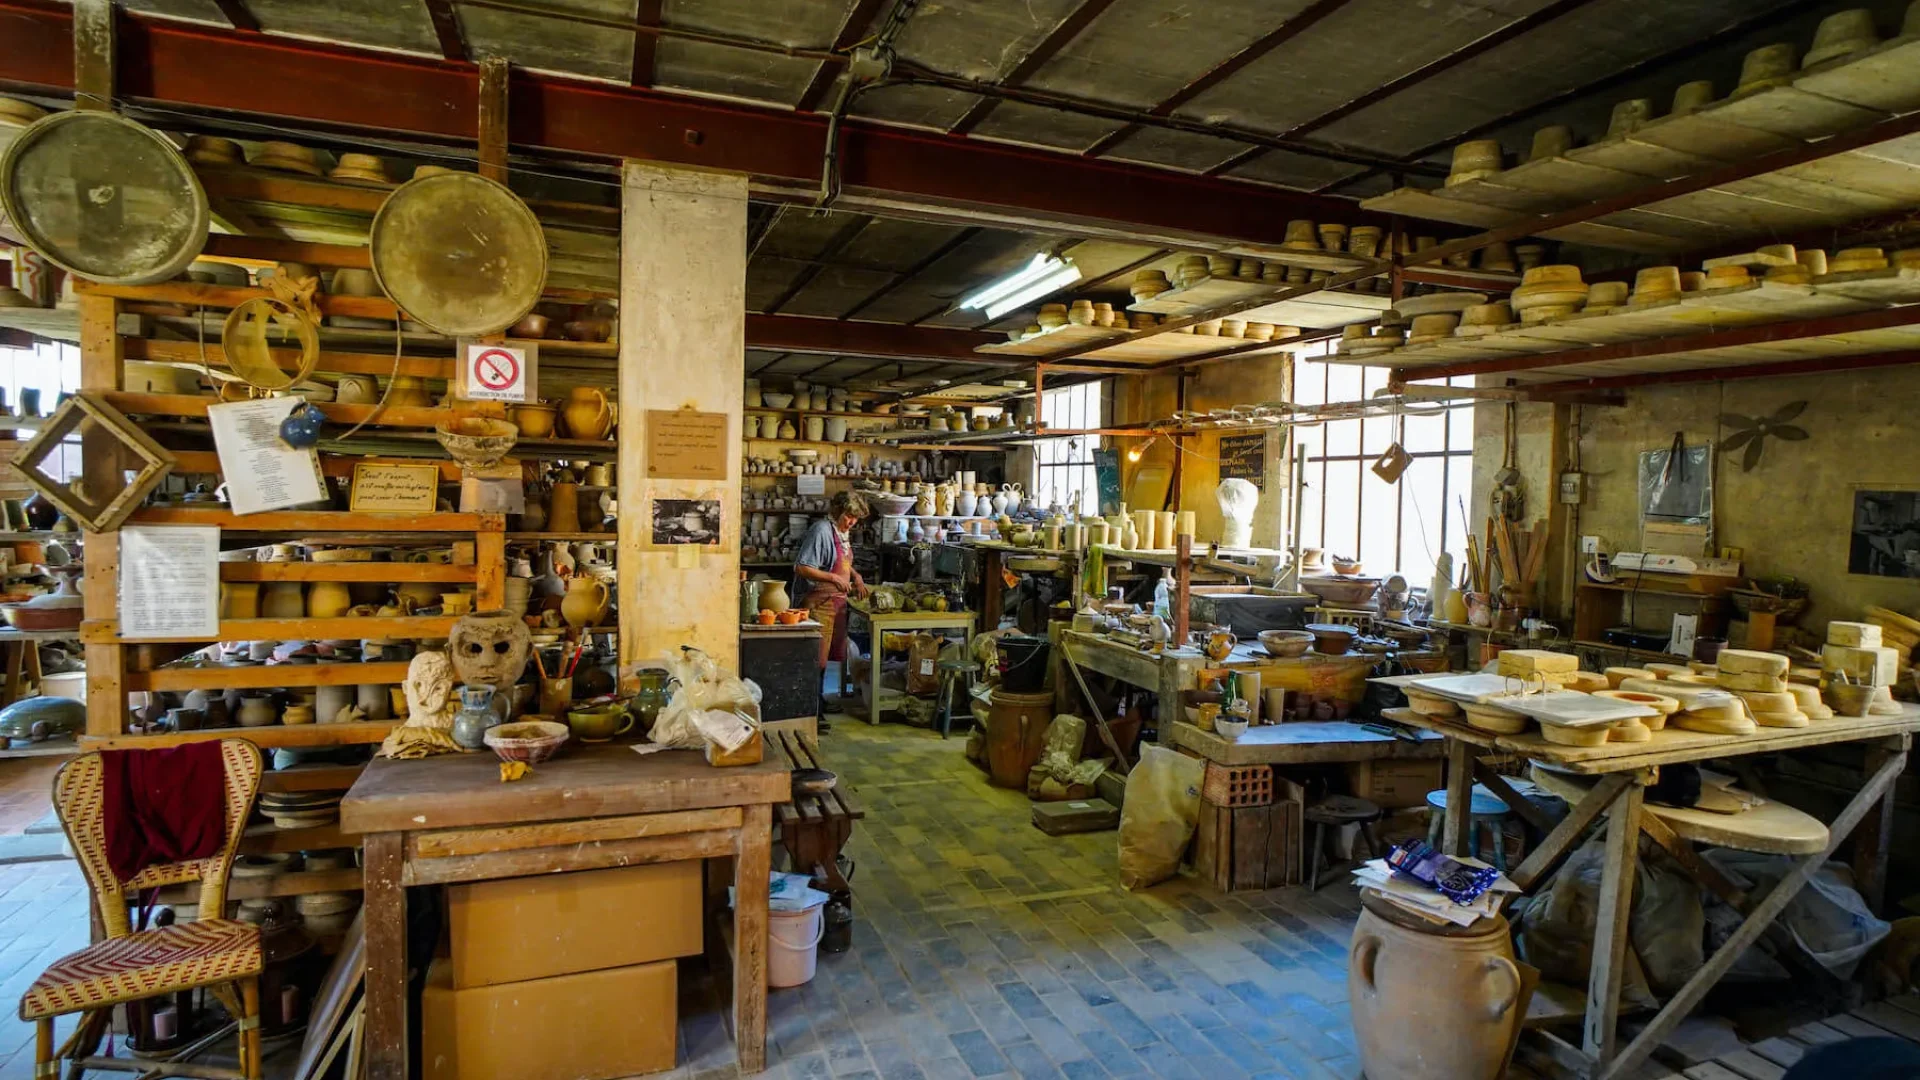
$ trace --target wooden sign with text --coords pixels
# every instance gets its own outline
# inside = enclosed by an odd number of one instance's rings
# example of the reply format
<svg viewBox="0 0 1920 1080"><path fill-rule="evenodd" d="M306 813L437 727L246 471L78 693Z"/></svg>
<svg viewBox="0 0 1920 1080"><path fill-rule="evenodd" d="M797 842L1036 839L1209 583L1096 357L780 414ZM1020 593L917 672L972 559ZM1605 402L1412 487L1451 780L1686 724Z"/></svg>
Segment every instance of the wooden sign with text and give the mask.
<svg viewBox="0 0 1920 1080"><path fill-rule="evenodd" d="M355 466L352 479L350 510L357 512L386 513L432 513L438 502L439 465L389 464L362 463Z"/></svg>
<svg viewBox="0 0 1920 1080"><path fill-rule="evenodd" d="M647 449L647 474L656 479L725 480L731 463L739 451L729 443L729 413L683 410L648 410L646 414Z"/></svg>

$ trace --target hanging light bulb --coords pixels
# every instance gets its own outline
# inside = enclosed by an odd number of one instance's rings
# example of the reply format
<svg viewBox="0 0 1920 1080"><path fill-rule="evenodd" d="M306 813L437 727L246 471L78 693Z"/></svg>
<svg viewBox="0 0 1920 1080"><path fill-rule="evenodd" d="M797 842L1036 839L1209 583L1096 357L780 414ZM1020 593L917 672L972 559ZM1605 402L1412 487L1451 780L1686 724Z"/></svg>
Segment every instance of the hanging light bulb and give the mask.
<svg viewBox="0 0 1920 1080"><path fill-rule="evenodd" d="M1130 463L1136 463L1140 461L1145 453L1160 437L1157 432L1149 437L1145 443L1138 444L1130 448L1127 452L1127 458Z"/></svg>

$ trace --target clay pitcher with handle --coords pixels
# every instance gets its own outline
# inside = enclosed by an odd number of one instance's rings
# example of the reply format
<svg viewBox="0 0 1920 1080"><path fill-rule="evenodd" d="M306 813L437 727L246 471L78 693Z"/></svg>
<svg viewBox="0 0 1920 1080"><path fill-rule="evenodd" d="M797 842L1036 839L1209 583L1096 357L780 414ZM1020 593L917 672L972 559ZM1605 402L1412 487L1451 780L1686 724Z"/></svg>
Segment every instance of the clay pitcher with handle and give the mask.
<svg viewBox="0 0 1920 1080"><path fill-rule="evenodd" d="M598 387L578 386L572 389L563 407L562 414L569 437L576 439L602 440L606 438L612 426L612 413L605 395Z"/></svg>
<svg viewBox="0 0 1920 1080"><path fill-rule="evenodd" d="M606 614L610 600L610 592L606 583L595 578L582 575L570 578L566 595L562 601L561 613L571 627L578 629L599 624Z"/></svg>
<svg viewBox="0 0 1920 1080"><path fill-rule="evenodd" d="M1521 1021L1519 1002L1522 983L1514 962L1508 923L1502 916L1481 920L1472 927L1436 926L1399 912L1381 900L1366 898L1350 944L1348 982L1353 1027L1365 1076L1372 1080L1493 1080L1503 1074L1515 1028Z"/></svg>

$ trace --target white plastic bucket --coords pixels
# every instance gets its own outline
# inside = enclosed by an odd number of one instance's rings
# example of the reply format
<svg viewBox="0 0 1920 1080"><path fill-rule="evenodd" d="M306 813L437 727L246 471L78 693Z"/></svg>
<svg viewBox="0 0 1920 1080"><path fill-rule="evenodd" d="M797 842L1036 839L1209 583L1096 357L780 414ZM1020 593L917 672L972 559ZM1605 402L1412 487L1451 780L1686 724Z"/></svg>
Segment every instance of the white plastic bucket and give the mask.
<svg viewBox="0 0 1920 1080"><path fill-rule="evenodd" d="M824 934L823 905L816 905L803 911L769 911L768 986L776 988L799 986L811 981L816 972L817 948Z"/></svg>

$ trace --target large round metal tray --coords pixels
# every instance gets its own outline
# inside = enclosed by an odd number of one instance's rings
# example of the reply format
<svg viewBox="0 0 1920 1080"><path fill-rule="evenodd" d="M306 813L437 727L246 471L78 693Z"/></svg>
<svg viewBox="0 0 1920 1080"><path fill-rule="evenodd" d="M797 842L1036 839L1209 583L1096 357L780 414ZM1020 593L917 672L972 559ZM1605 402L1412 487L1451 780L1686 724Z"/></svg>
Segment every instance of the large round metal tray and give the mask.
<svg viewBox="0 0 1920 1080"><path fill-rule="evenodd" d="M0 155L0 205L30 246L55 264L81 277L108 284L148 284L178 276L202 251L209 231L209 201L190 164L165 137L134 121L104 111L67 111L46 116L22 130Z"/></svg>
<svg viewBox="0 0 1920 1080"><path fill-rule="evenodd" d="M539 300L545 284L548 258L544 232L531 210L505 186L471 173L446 173L413 179L392 193L376 215L370 232L371 266L382 289L409 318L448 336L476 336L503 331L529 312Z"/></svg>

